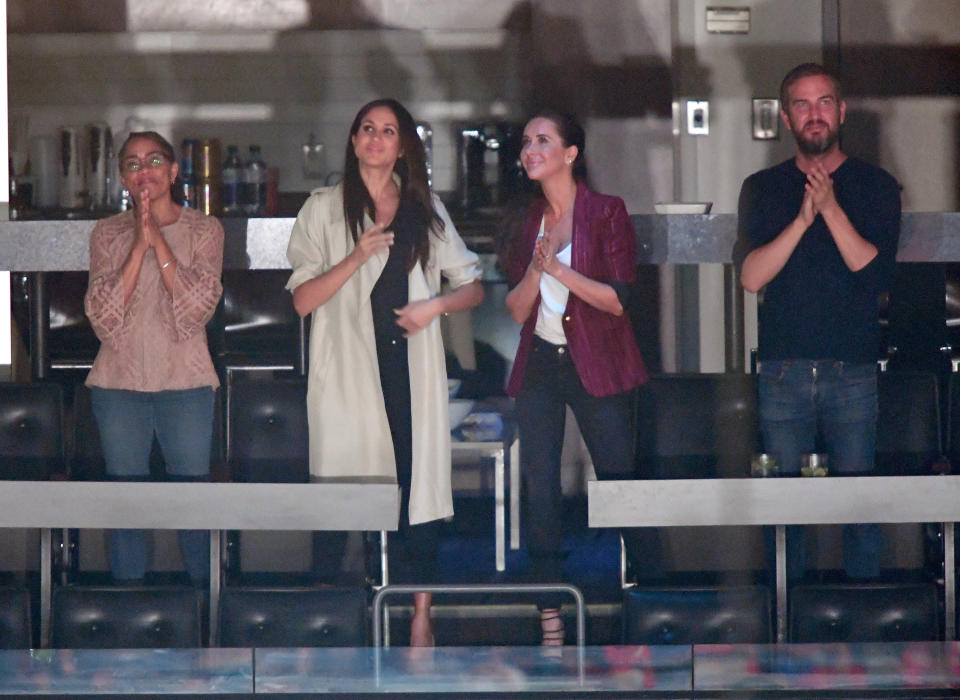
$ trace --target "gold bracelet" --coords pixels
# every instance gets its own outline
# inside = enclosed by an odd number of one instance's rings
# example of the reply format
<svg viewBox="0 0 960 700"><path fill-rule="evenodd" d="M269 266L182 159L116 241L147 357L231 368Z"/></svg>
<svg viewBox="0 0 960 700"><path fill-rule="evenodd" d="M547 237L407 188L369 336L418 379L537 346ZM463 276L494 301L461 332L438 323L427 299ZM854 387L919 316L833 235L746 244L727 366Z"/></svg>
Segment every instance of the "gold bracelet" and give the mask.
<svg viewBox="0 0 960 700"><path fill-rule="evenodd" d="M161 272L174 262L174 258L172 256L168 261L162 264L159 268Z"/></svg>

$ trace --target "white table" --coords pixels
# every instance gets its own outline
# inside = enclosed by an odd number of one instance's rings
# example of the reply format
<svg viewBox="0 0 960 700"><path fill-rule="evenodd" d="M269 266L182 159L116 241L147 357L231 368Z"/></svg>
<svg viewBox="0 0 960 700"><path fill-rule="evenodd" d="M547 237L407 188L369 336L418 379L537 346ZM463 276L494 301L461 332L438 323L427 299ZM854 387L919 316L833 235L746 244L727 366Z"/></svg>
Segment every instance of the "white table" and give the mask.
<svg viewBox="0 0 960 700"><path fill-rule="evenodd" d="M5 481L0 489L0 527L39 528L41 533L41 646L48 645L52 583L52 530L66 528L123 529L197 529L210 531L210 632L215 632L221 580L221 533L225 530L351 530L380 531L382 541L387 530L397 530L401 495L395 483L326 483L292 484L23 481Z"/></svg>
<svg viewBox="0 0 960 700"><path fill-rule="evenodd" d="M960 520L960 475L933 475L928 476L794 477L767 478L616 481L593 481L588 484L588 517L590 527L728 526L733 525L772 525L776 527L776 576L777 640L784 641L786 626L786 566L785 525L866 523L911 523L938 522L943 524L944 538L945 639L952 640L956 638L956 577L954 555L954 522Z"/></svg>
<svg viewBox="0 0 960 700"><path fill-rule="evenodd" d="M512 421L504 419L501 437L495 440L483 441L458 440L455 433L450 440L453 458L488 458L494 460L494 483L495 499L494 518L495 540L495 563L497 571L505 571L506 529L506 503L505 492L506 470L509 466L510 496L510 547L515 550L520 547L520 467L518 434Z"/></svg>

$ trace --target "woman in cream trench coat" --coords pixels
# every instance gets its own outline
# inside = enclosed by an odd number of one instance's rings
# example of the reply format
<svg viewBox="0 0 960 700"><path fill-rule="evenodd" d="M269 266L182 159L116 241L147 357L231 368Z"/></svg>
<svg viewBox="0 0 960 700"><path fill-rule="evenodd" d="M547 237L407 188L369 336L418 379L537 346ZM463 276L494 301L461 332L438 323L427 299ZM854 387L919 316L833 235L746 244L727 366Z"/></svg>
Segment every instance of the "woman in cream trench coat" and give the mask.
<svg viewBox="0 0 960 700"><path fill-rule="evenodd" d="M310 436L310 472L317 477L379 477L398 481L403 491L399 539L407 553L399 563L422 581L433 573L439 539L439 520L452 515L451 462L446 369L438 315L477 306L483 298L478 257L465 248L441 202L428 189L423 146L409 111L392 99L369 102L355 116L347 146L343 183L313 192L299 213L287 249L293 273L288 283L298 314L312 313L307 401ZM433 644L429 593L416 593L411 631L411 645ZM448 280L453 291L440 296L441 274Z"/></svg>
<svg viewBox="0 0 960 700"><path fill-rule="evenodd" d="M370 293L386 261L387 252L375 253L330 300L313 311L310 330L308 399L311 474L320 477L395 477L394 454L380 387L370 301ZM414 469L410 500L411 525L453 515L450 475L451 461L447 381L438 318L421 331L408 337L413 417ZM337 187L315 189L297 217L286 253L294 271L286 286L290 291L347 256L354 244L346 238L341 188ZM442 272L454 290L481 278L478 256L466 248L439 199L435 204L445 224L444 239L432 236L430 262L426 271L415 265L409 276L410 301L438 296Z"/></svg>

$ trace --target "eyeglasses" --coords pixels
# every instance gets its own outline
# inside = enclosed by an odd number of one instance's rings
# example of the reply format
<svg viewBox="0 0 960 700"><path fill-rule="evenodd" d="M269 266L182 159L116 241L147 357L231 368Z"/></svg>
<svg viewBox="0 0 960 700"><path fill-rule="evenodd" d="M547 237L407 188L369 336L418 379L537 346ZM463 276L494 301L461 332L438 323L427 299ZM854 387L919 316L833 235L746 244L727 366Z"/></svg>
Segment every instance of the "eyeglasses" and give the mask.
<svg viewBox="0 0 960 700"><path fill-rule="evenodd" d="M131 158L126 160L121 163L121 170L125 173L136 173L143 169L153 170L164 165L168 160L163 154L157 153L153 153L143 159Z"/></svg>

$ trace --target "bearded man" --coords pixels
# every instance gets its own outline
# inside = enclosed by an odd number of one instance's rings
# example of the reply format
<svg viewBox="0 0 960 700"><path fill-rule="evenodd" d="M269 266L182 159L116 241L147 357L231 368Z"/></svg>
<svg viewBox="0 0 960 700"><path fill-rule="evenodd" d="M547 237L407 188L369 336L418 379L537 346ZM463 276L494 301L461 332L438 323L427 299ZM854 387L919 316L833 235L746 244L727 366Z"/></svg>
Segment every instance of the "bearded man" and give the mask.
<svg viewBox="0 0 960 700"><path fill-rule="evenodd" d="M877 362L880 346L877 297L891 284L899 236L901 208L898 183L888 172L842 152L839 139L846 111L838 78L819 64L805 63L788 72L781 85L781 119L796 141L796 156L778 165L753 174L744 181L739 199L738 239L734 254L743 288L760 294L758 316L759 403L764 450L778 455L782 475L797 475L803 453L826 453L831 474L862 474L874 470L877 408ZM882 540L879 524L844 526L844 565L847 576L857 580L879 577ZM797 580L805 570L802 529L793 527L787 531L788 579Z"/></svg>

